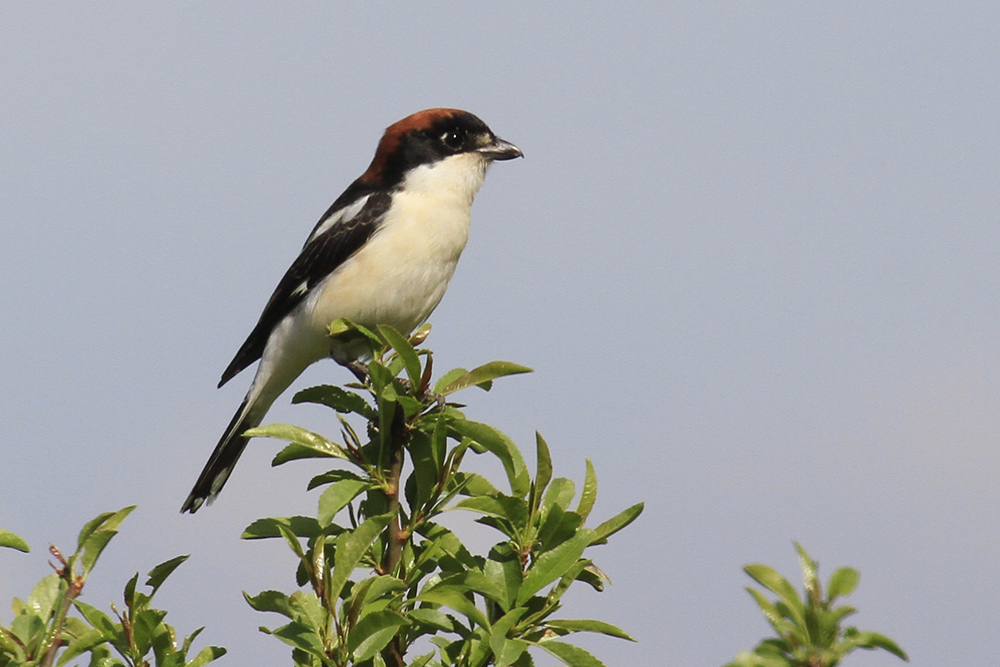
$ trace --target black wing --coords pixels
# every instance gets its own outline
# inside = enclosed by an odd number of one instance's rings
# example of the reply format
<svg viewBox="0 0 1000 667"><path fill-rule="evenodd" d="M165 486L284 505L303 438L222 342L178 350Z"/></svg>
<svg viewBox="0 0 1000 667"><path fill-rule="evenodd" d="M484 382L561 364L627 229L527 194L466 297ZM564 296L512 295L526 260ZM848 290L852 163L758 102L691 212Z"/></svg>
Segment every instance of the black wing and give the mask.
<svg viewBox="0 0 1000 667"><path fill-rule="evenodd" d="M257 323L223 374L219 383L220 387L233 377L262 356L265 346L273 328L304 299L311 289L358 251L377 229L381 219L391 203L391 195L386 192L370 193L362 209L347 220L337 222L324 232L308 241L301 252L280 281L267 303ZM314 231L332 215L338 214L347 207L336 205L345 197L341 197L321 219Z"/></svg>

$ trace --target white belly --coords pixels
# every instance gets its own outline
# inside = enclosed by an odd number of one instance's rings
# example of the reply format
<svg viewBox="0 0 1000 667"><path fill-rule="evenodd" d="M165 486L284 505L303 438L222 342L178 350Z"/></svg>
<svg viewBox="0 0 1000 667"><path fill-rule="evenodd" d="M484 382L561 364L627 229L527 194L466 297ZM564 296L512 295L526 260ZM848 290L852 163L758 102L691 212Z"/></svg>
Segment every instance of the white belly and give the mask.
<svg viewBox="0 0 1000 667"><path fill-rule="evenodd" d="M345 317L370 328L385 323L407 333L426 320L443 296L468 238L470 206L445 206L420 194L397 194L403 200L393 207L394 213L360 251L323 282L315 292L306 308L311 311L312 326L324 331L336 318Z"/></svg>

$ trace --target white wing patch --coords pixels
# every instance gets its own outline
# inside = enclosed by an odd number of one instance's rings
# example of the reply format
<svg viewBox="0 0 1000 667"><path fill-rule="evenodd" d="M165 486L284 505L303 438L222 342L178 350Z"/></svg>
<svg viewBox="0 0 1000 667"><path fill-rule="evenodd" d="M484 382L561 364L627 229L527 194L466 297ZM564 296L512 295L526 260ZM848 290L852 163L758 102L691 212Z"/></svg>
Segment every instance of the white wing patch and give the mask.
<svg viewBox="0 0 1000 667"><path fill-rule="evenodd" d="M324 220L315 230L306 241L306 245L329 230L335 225L348 222L358 215L364 207L368 200L370 195L365 195L348 206Z"/></svg>

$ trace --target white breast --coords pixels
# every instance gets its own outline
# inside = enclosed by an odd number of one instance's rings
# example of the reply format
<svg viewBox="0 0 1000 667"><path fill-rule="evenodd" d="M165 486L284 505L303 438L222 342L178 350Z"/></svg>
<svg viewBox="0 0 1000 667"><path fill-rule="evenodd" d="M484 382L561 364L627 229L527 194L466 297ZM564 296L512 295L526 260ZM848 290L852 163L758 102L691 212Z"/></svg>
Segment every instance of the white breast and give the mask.
<svg viewBox="0 0 1000 667"><path fill-rule="evenodd" d="M409 332L425 320L441 300L468 239L472 202L485 176L487 161L474 154L462 154L413 170L393 197L392 205L379 231L349 260L323 282L304 305L312 326L324 332L331 321L345 316L367 327L388 323L403 332Z"/></svg>

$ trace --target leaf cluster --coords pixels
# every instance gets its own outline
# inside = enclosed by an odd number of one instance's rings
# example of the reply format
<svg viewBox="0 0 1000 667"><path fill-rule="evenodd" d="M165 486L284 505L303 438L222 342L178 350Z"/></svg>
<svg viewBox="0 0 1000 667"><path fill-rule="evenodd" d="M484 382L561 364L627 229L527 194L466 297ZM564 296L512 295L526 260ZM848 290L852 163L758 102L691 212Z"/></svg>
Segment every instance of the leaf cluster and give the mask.
<svg viewBox="0 0 1000 667"><path fill-rule="evenodd" d="M167 612L150 607L153 596L165 580L188 556L180 556L164 562L151 570L145 585L152 589L148 594L137 591L138 573L126 583L123 597L124 607L120 613L112 604L113 617L79 599L87 579L104 549L116 534L121 523L135 507L131 506L115 512L103 513L85 525L79 534L77 548L68 558L53 546L49 551L57 561L54 572L40 580L26 600L15 599L13 603L14 618L9 626L0 625L0 667L36 667L63 666L89 653L90 667L143 667L154 663L158 667L201 667L226 653L221 647L208 646L188 660L192 642L202 629L197 630L178 644L175 629L164 621ZM0 530L0 545L26 552L29 545L12 533ZM75 610L80 616L70 614Z"/></svg>
<svg viewBox="0 0 1000 667"><path fill-rule="evenodd" d="M341 320L331 327L332 334L368 341L372 359L358 384L309 388L293 400L323 404L337 411L342 430L337 441L293 426L273 425L252 430L247 435L279 437L290 442L274 459L275 465L302 458L336 458L341 465L312 479L308 488L322 489L315 517L268 518L253 523L243 534L246 539L281 538L296 556L298 590L288 593L270 590L245 597L253 608L285 617L284 626L261 629L292 646L294 663L301 667L339 666L533 666L530 648L538 648L575 667L595 667L603 664L593 655L563 638L583 630L631 640L624 631L601 621L560 618L561 598L578 580L602 591L606 578L585 552L631 523L643 511L640 503L593 528L586 525L597 496L597 479L589 460L579 497L572 480L554 476L549 450L542 436L535 437L537 467L533 477L513 440L493 427L469 419L448 396L473 385L488 390L496 378L530 370L508 362L493 362L472 370L453 369L432 384L432 352L417 348L428 332L422 328L410 339L385 326L374 332ZM471 553L458 534L439 523L445 511L474 512L478 522L498 530L500 539L484 556ZM502 488L461 465L469 453L494 456L503 466L505 478ZM363 421L364 429L355 429L350 419Z"/></svg>
<svg viewBox="0 0 1000 667"><path fill-rule="evenodd" d="M881 634L844 626L843 620L857 611L854 607L834 604L837 599L852 594L859 582L861 573L850 567L839 568L831 575L824 595L817 564L799 544L795 543L803 573L805 587L801 598L793 585L773 568L760 564L746 565L743 570L761 586L778 597L773 602L763 593L753 588L747 589L778 636L762 640L752 652L744 652L724 667L834 667L848 654L856 649L882 649L908 662L908 656L895 642Z"/></svg>

